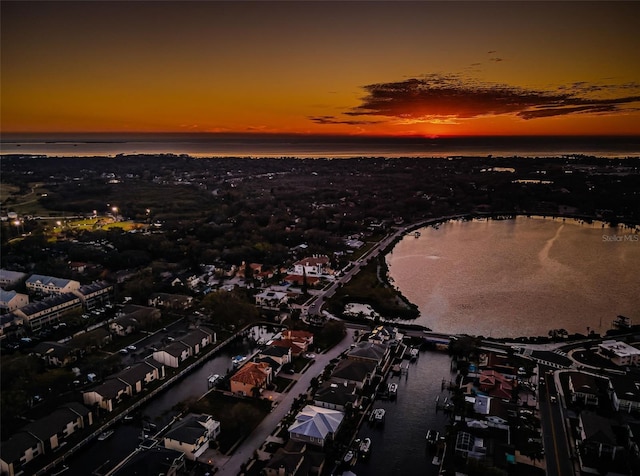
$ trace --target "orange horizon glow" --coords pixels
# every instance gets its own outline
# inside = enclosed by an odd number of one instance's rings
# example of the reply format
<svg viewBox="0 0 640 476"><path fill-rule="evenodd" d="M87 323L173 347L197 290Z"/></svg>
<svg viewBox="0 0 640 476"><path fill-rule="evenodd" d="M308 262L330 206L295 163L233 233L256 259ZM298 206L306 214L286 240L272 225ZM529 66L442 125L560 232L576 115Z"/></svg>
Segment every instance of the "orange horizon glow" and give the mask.
<svg viewBox="0 0 640 476"><path fill-rule="evenodd" d="M36 2L2 1L1 133L145 133L296 134L314 136L429 137L508 136L640 136L640 44L634 19L640 17L640 2L503 3L499 2Z"/></svg>

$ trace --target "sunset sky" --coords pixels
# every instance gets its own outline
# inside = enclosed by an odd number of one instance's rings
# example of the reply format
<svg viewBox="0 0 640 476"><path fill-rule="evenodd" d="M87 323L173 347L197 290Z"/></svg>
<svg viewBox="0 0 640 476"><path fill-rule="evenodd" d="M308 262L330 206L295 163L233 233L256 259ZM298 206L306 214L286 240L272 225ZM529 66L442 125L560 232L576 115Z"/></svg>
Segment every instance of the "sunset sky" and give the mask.
<svg viewBox="0 0 640 476"><path fill-rule="evenodd" d="M38 2L1 1L1 132L213 132L447 136L452 135L640 135L640 2L392 1L246 1Z"/></svg>

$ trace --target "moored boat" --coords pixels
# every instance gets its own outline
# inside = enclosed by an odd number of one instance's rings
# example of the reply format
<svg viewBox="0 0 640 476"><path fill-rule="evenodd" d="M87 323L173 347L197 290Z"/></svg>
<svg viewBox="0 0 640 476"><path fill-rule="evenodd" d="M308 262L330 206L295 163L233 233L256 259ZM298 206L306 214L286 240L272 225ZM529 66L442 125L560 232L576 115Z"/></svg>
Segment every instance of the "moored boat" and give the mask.
<svg viewBox="0 0 640 476"><path fill-rule="evenodd" d="M378 409L374 409L370 417L370 421L374 423L375 424L380 424L384 423L385 415L386 411L382 408L376 408Z"/></svg>
<svg viewBox="0 0 640 476"><path fill-rule="evenodd" d="M359 449L360 451L365 457L369 455L371 447L371 439L367 437L362 441L360 443Z"/></svg>
<svg viewBox="0 0 640 476"><path fill-rule="evenodd" d="M101 441L103 441L107 439L111 436L112 436L114 432L113 430L109 430L102 433L98 436L98 440Z"/></svg>
<svg viewBox="0 0 640 476"><path fill-rule="evenodd" d="M397 395L398 385L395 383L390 383L388 386L388 390L389 398L391 399L395 399Z"/></svg>

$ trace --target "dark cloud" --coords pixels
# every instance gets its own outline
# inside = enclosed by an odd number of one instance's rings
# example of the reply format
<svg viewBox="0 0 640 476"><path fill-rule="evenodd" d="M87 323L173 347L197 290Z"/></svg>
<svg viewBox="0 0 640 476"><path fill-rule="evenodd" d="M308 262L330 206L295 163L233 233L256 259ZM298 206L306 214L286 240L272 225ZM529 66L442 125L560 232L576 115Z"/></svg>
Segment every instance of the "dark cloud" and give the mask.
<svg viewBox="0 0 640 476"><path fill-rule="evenodd" d="M490 58L490 61L497 62L501 62L505 60L503 58L495 57L494 58Z"/></svg>
<svg viewBox="0 0 640 476"><path fill-rule="evenodd" d="M402 120L463 119L485 116L511 114L525 119L576 114L611 114L638 107L640 102L640 87L636 82L622 85L602 85L580 82L549 90L530 89L502 84L485 83L454 75L433 74L420 78L413 78L397 82L369 84L363 87L366 92L361 104L345 113L350 116L380 116ZM319 123L347 123L330 116L311 118ZM632 90L635 95L621 95Z"/></svg>
<svg viewBox="0 0 640 476"><path fill-rule="evenodd" d="M336 124L359 125L365 125L381 123L386 121L378 120L366 120L344 119L340 119L335 116L329 115L324 115L322 116L308 116L308 119L318 124Z"/></svg>

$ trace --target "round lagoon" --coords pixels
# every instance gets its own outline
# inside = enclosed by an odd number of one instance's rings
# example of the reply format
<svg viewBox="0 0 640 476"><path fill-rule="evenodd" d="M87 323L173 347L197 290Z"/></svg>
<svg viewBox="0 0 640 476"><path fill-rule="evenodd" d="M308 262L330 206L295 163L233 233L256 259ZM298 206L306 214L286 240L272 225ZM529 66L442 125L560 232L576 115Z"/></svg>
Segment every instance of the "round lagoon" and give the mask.
<svg viewBox="0 0 640 476"><path fill-rule="evenodd" d="M580 220L518 217L508 220L451 221L419 230L419 235L407 234L386 257L390 281L412 302L418 306L421 316L413 322L443 333L480 335L488 337L547 336L552 329L564 329L570 333L606 332L618 314L630 317L633 323L640 323L640 235L629 228L607 226L600 222L588 224Z"/></svg>

